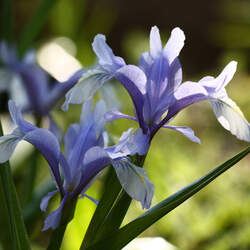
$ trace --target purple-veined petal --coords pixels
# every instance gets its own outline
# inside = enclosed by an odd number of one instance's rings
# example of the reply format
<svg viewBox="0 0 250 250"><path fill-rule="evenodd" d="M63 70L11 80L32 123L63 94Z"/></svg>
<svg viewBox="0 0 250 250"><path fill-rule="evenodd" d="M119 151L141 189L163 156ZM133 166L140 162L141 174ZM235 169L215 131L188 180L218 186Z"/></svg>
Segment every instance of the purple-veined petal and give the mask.
<svg viewBox="0 0 250 250"><path fill-rule="evenodd" d="M81 104L90 99L91 99L94 94L101 88L103 84L111 78L111 76L104 71L98 68L87 70L79 80L77 84L67 92L66 97L66 99L62 107L63 111L68 110L69 103L70 104Z"/></svg>
<svg viewBox="0 0 250 250"><path fill-rule="evenodd" d="M12 133L12 134L5 135L0 137L0 163L3 163L9 160L15 149L17 145L23 138L23 134L17 127Z"/></svg>
<svg viewBox="0 0 250 250"><path fill-rule="evenodd" d="M73 182L71 171L70 167L67 160L63 154L61 152L60 154L60 166L62 170L64 178L64 185L65 189L68 189L69 186L70 188Z"/></svg>
<svg viewBox="0 0 250 250"><path fill-rule="evenodd" d="M114 167L118 178L121 184L121 185L124 189L131 197L132 198L140 202L142 206L143 210L145 207L146 209L150 208L152 199L154 192L154 184L147 178L146 174L145 169L137 167L128 160L126 159L120 159L122 160L113 161L112 164Z"/></svg>
<svg viewBox="0 0 250 250"><path fill-rule="evenodd" d="M31 131L35 129L36 127L29 123L24 120L21 113L21 110L16 106L14 101L10 100L9 100L8 104L9 108L9 110L11 117L13 121L20 129L24 134Z"/></svg>
<svg viewBox="0 0 250 250"><path fill-rule="evenodd" d="M129 66L125 66L118 70L115 74L115 78L120 81L127 90L131 97L133 101L135 108L137 117L141 127L145 130L146 129L145 127L142 110L143 106L144 99L143 98L143 94L145 93L146 77L142 70L137 67L132 65L127 65Z"/></svg>
<svg viewBox="0 0 250 250"><path fill-rule="evenodd" d="M214 99L210 101L212 106L212 108L217 119L223 127L227 130L228 130L239 139L245 141L250 142L250 125L243 115L236 103L234 102L229 98L225 98L223 99Z"/></svg>
<svg viewBox="0 0 250 250"><path fill-rule="evenodd" d="M114 72L116 70L120 67L124 66L125 64L124 60L122 58L114 56L112 49L107 45L105 36L100 34L99 34L95 36L94 41L92 44L93 49L95 53L99 59L99 64L106 70L110 73Z"/></svg>
<svg viewBox="0 0 250 250"><path fill-rule="evenodd" d="M48 204L51 198L57 193L58 193L58 190L55 190L50 192L44 197L43 198L40 204L40 209L44 212L47 210Z"/></svg>
<svg viewBox="0 0 250 250"><path fill-rule="evenodd" d="M172 30L171 35L168 41L163 50L163 52L166 58L168 59L170 65L173 62L176 57L178 57L179 54L184 45L185 36L183 32L180 28L177 27Z"/></svg>
<svg viewBox="0 0 250 250"><path fill-rule="evenodd" d="M192 141L200 144L200 140L199 138L195 136L194 132L191 128L182 126L171 126L165 125L162 127L167 128L177 131L181 133L185 136Z"/></svg>
<svg viewBox="0 0 250 250"><path fill-rule="evenodd" d="M107 122L113 121L121 118L129 119L135 121L136 121L136 118L134 117L129 116L129 115L124 114L117 110L110 110L112 111L108 111L105 115L105 118Z"/></svg>
<svg viewBox="0 0 250 250"><path fill-rule="evenodd" d="M159 29L155 26L154 25L151 29L150 36L150 53L153 58L155 58L159 56L161 54L162 50L162 45L160 36L159 31Z"/></svg>
<svg viewBox="0 0 250 250"><path fill-rule="evenodd" d="M48 215L44 222L44 226L42 230L43 231L45 231L49 229L50 228L54 230L55 229L59 226L62 214L62 211L64 206L67 199L67 196L64 196L64 197L60 204L59 208L58 208Z"/></svg>

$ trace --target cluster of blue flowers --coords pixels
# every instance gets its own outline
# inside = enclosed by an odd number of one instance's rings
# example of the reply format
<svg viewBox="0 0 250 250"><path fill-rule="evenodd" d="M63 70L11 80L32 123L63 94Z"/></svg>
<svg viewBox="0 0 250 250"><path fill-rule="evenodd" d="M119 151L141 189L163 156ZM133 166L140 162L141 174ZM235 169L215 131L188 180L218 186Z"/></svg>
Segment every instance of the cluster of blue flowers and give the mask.
<svg viewBox="0 0 250 250"><path fill-rule="evenodd" d="M59 225L62 214L63 208L67 200L86 196L95 202L98 201L88 196L85 192L105 167L112 165L123 188L133 199L140 202L143 208L150 208L154 190L154 186L147 177L144 169L140 166L136 166L130 156L146 157L151 141L158 130L162 127L178 131L194 142L201 143L190 127L172 126L168 124L182 109L194 103L206 100L210 102L215 116L222 126L238 138L250 142L250 126L237 106L227 95L225 88L235 73L237 63L233 61L228 64L217 78L207 76L196 82L187 81L182 83L182 69L178 57L180 52L184 45L185 36L182 30L178 28L173 29L170 38L163 48L158 28L153 26L150 35L150 51L142 53L138 66L132 65L127 65L123 59L114 55L111 49L106 43L104 35L96 35L93 44L93 49L99 60L97 65L87 70L79 70L64 83L55 83L53 89L49 88L46 74L35 63L31 54L27 55L24 60L19 61L14 50L2 42L0 50L0 58L4 66L4 73L14 72L21 80L23 92L27 96L25 106L16 105L14 101L9 101L9 110L13 121L17 127L11 134L0 137L0 162L5 162L10 158L19 141L25 140L34 145L45 157L49 165L57 189L44 197L41 203L41 209L45 212L50 198L59 191L61 198L60 206L46 218L43 230L54 229ZM53 130L35 127L23 119L21 111L31 111L42 116L47 116L58 100L66 93L66 99L62 109L67 111L69 104L83 104L80 122L71 125L64 136L64 152L61 151L60 142ZM126 115L115 109L108 111L103 101L97 102L93 111L93 104L92 97L105 83L113 78L117 79L128 91L134 106L134 117ZM117 144L108 147L108 137L105 127L105 123L121 118L130 119L138 122L139 127L133 134L131 129L123 133Z"/></svg>

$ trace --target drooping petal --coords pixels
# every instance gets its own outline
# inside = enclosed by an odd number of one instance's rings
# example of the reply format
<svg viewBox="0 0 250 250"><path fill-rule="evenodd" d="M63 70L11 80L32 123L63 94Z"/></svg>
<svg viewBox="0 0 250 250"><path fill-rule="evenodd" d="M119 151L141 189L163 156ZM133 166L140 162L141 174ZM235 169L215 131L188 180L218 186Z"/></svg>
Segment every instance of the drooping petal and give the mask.
<svg viewBox="0 0 250 250"><path fill-rule="evenodd" d="M163 127L171 129L177 131L181 133L185 136L192 141L200 144L200 140L199 138L195 136L194 132L191 128L182 126L172 126L164 125Z"/></svg>
<svg viewBox="0 0 250 250"><path fill-rule="evenodd" d="M64 196L64 197L60 204L59 208L58 208L48 215L44 222L44 226L42 230L43 231L45 231L49 229L50 228L54 230L55 229L59 226L62 214L62 211L66 201L67 197L68 196Z"/></svg>
<svg viewBox="0 0 250 250"><path fill-rule="evenodd" d="M108 111L105 115L105 118L107 122L113 121L121 118L129 119L135 121L136 121L136 118L134 117L129 116L129 115L124 114L117 110L110 110L112 111Z"/></svg>
<svg viewBox="0 0 250 250"><path fill-rule="evenodd" d="M117 176L121 184L121 185L124 189L131 197L132 198L140 202L142 206L143 210L145 207L146 209L150 208L152 199L154 192L154 184L147 178L145 170L136 166L126 159L122 159L117 161L113 161L112 165L114 166Z"/></svg>
<svg viewBox="0 0 250 250"><path fill-rule="evenodd" d="M229 98L225 98L223 99L215 99L211 100L211 102L212 108L217 119L224 128L228 130L239 139L245 141L250 142L250 125L244 117L238 106Z"/></svg>
<svg viewBox="0 0 250 250"><path fill-rule="evenodd" d="M163 52L166 58L168 59L170 65L173 62L176 57L178 57L179 54L184 45L185 36L183 31L179 28L177 27L172 30L171 35L168 41L163 50Z"/></svg>
<svg viewBox="0 0 250 250"><path fill-rule="evenodd" d="M56 190L50 192L44 197L43 198L40 204L40 209L44 212L47 210L48 204L51 198L57 193L59 192Z"/></svg>
<svg viewBox="0 0 250 250"><path fill-rule="evenodd" d="M93 95L101 88L103 84L111 78L111 76L104 71L97 68L96 68L88 70L82 77L81 77L76 85L68 91L66 95L66 99L62 107L64 111L68 109L69 104L80 104L92 98Z"/></svg>
<svg viewBox="0 0 250 250"><path fill-rule="evenodd" d="M3 136L0 137L0 163L3 163L9 160L15 149L18 143L22 140L23 136L23 133L17 128L11 134Z"/></svg>
<svg viewBox="0 0 250 250"><path fill-rule="evenodd" d="M153 58L155 58L159 56L161 54L162 50L162 45L160 36L159 31L159 29L155 26L154 25L151 29L150 36L150 53Z"/></svg>

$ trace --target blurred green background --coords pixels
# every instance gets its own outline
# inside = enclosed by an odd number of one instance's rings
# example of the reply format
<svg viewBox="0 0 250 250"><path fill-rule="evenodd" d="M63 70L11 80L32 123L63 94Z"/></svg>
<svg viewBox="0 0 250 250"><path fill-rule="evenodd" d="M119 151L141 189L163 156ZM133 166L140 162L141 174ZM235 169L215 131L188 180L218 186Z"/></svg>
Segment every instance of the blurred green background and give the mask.
<svg viewBox="0 0 250 250"><path fill-rule="evenodd" d="M185 80L197 80L207 75L217 76L229 61L234 60L238 61L238 68L237 72L227 88L229 96L235 101L244 113L246 118L250 120L250 0L211 0L206 2L197 0L185 1L170 1L156 0L152 1L118 0L59 0L51 12L45 26L33 44L34 48L38 49L46 42L54 38L61 37L68 37L75 43L77 50L77 57L83 66L89 66L97 61L90 46L96 33L102 33L106 35L108 43L116 54L123 57L127 63L137 63L140 54L148 49L149 32L152 25L158 25L165 44L172 28L177 26L184 30L186 37L185 45L180 56ZM189 250L239 250L250 249L250 158L246 157L235 167L230 170L192 198L158 222L143 234L143 236L162 236L180 249ZM163 129L159 132L153 142L146 161L146 170L150 178L155 184L155 195L153 201L153 205L162 200L179 189L190 183L243 149L248 144L238 140L228 132L224 130L216 120L208 103L198 103L181 112L174 120L172 124L191 127L202 141L201 145L195 144L176 132ZM69 225L62 249L78 249L87 226L95 207L89 200L83 199L78 202L75 219ZM15 18L14 33L14 41L17 41L21 30L41 1L17 0L14 3ZM33 229L29 231L34 249L43 249L47 243L49 232L40 233L42 225L42 219ZM65 131L69 123L78 121L79 107L71 107L69 112L55 111L54 116ZM21 162L12 161L18 190L22 189L26 166L29 161L29 155ZM114 138L118 138L123 131L136 126L133 122L122 120L108 125L107 129L114 134ZM118 83L114 83L119 98L122 102L122 112L133 114L132 106L127 94ZM49 175L49 171L45 161L40 157L41 166L36 182L37 189ZM87 194L99 199L104 175L95 182ZM137 202L133 202L126 219L125 223L139 215L143 212ZM24 194L20 191L21 201Z"/></svg>

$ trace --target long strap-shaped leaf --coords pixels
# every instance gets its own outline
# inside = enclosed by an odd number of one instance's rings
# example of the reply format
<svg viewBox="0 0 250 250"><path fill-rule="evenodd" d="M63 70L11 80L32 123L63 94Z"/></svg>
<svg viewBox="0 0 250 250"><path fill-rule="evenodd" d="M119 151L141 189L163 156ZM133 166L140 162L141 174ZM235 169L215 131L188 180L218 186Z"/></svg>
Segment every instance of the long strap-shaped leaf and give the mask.
<svg viewBox="0 0 250 250"><path fill-rule="evenodd" d="M247 155L250 151L250 147L249 147L243 151L210 172L201 178L172 195L155 206L130 223L113 233L108 237L91 246L86 250L116 250L121 249L128 243L149 227L154 223L174 209L203 188L211 182L220 175L230 168Z"/></svg>
<svg viewBox="0 0 250 250"><path fill-rule="evenodd" d="M11 173L10 167L8 163L5 163L0 165L0 188L2 189L4 197L3 197L5 201L8 211L8 217L11 237L12 241L11 240L12 248L10 249L21 250L29 250L30 248L29 242L26 230L21 213L21 211L16 191ZM0 125L0 136L2 135L2 131L1 122Z"/></svg>

